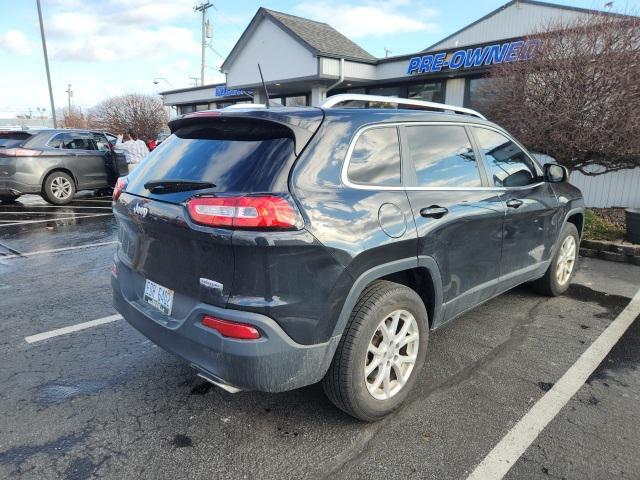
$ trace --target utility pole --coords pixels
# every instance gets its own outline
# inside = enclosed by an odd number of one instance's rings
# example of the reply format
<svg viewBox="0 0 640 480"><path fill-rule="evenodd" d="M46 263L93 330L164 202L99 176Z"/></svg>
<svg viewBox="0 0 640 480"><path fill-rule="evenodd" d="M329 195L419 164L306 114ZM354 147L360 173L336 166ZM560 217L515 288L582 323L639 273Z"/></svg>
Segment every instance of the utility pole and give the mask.
<svg viewBox="0 0 640 480"><path fill-rule="evenodd" d="M53 125L54 129L57 125L54 102L51 83L51 79L49 67L47 50L46 43L45 33L43 23L42 12L41 7L40 0L36 0L38 13L39 21L42 43L48 86L50 101L52 115Z"/></svg>
<svg viewBox="0 0 640 480"><path fill-rule="evenodd" d="M66 92L68 96L68 115L72 114L71 113L71 99L73 95L73 91L71 89L71 84L68 84L68 88Z"/></svg>
<svg viewBox="0 0 640 480"><path fill-rule="evenodd" d="M204 1L198 6L194 7L194 11L200 11L202 14L202 24L201 47L201 66L200 85L204 85L205 58L206 36L207 32L207 28L206 11L214 5L208 1Z"/></svg>

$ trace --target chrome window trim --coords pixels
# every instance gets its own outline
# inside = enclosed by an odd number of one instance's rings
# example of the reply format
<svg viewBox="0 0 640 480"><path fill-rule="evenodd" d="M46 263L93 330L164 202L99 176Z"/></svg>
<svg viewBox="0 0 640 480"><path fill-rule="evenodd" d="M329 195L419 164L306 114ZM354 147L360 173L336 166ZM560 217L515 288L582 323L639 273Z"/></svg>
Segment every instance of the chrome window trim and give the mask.
<svg viewBox="0 0 640 480"><path fill-rule="evenodd" d="M430 125L447 125L477 127L493 130L505 136L516 144L530 159L531 157L521 144L511 137L508 133L501 129L488 125L457 121L419 121L415 122L399 122L381 123L366 125L358 130L351 141L344 160L341 172L341 180L344 185L350 188L361 190L382 191L514 191L530 189L545 184L541 182L520 187L498 187L494 186L488 187L424 187L414 186L410 187L402 185L398 186L367 185L355 183L349 180L348 175L348 168L352 153L358 140L362 133L370 129L386 127L392 127ZM532 159L534 165L538 165L536 161Z"/></svg>

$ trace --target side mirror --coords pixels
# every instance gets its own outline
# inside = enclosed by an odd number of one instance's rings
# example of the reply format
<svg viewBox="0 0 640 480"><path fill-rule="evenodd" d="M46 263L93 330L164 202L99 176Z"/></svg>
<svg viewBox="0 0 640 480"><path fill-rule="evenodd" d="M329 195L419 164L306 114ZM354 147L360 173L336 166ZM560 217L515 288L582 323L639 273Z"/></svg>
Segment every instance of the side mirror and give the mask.
<svg viewBox="0 0 640 480"><path fill-rule="evenodd" d="M544 172L544 181L552 183L561 183L567 181L569 176L568 170L563 166L557 164L549 163L550 164L545 164L543 168Z"/></svg>

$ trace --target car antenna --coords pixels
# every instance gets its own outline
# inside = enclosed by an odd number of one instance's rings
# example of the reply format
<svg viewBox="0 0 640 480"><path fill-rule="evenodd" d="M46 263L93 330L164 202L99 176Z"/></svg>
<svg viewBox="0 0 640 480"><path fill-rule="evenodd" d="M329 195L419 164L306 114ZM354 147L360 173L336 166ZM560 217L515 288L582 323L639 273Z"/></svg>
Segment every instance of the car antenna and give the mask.
<svg viewBox="0 0 640 480"><path fill-rule="evenodd" d="M260 64L258 62L258 67L261 79L262 85L266 99L266 108L270 108L269 94L268 93L266 85L264 81L263 75L262 73Z"/></svg>

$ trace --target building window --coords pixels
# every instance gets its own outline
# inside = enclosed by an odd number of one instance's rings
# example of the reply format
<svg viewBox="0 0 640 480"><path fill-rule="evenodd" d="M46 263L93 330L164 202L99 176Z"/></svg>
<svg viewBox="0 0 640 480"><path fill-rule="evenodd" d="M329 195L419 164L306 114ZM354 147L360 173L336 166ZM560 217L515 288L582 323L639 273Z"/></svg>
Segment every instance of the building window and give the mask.
<svg viewBox="0 0 640 480"><path fill-rule="evenodd" d="M189 113L191 113L195 111L195 106L191 104L187 104L183 105L180 105L179 108L179 113L182 115Z"/></svg>
<svg viewBox="0 0 640 480"><path fill-rule="evenodd" d="M407 98L433 102L444 103L444 82L429 82L427 83L408 85L408 91Z"/></svg>
<svg viewBox="0 0 640 480"><path fill-rule="evenodd" d="M382 87L370 88L368 93L371 95L390 96L401 97L403 92L401 86L394 86L392 87Z"/></svg>
<svg viewBox="0 0 640 480"><path fill-rule="evenodd" d="M493 79L485 77L469 78L465 85L465 93L464 106L470 108L480 111L486 111L494 99L495 94L492 90Z"/></svg>
<svg viewBox="0 0 640 480"><path fill-rule="evenodd" d="M287 106L294 107L300 107L307 106L308 104L308 97L305 95L300 95L296 96L288 96L284 98L286 107Z"/></svg>
<svg viewBox="0 0 640 480"><path fill-rule="evenodd" d="M195 106L195 110L198 111L204 111L209 109L209 104L207 103L203 104L198 104Z"/></svg>

